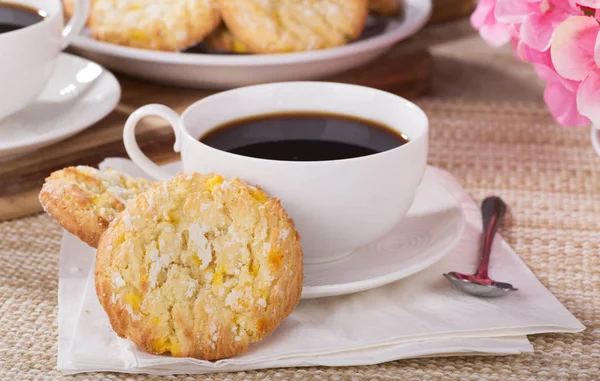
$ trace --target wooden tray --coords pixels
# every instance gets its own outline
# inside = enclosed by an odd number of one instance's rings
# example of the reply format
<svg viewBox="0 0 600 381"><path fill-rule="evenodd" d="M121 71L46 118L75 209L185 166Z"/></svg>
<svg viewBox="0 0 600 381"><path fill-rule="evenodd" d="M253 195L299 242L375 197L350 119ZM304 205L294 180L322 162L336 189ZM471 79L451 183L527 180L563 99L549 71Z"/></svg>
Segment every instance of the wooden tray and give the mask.
<svg viewBox="0 0 600 381"><path fill-rule="evenodd" d="M105 157L127 157L122 141L122 127L129 114L139 107L149 103L163 103L181 112L190 104L216 92L207 90L185 89L150 84L124 76L118 76L123 92L122 99L117 107L109 116L85 131L71 138L22 157L0 163L0 220L20 217L41 211L41 207L38 201L38 193L45 179L52 171L73 165L86 165L97 166ZM408 98L421 94L427 89L432 69L432 59L428 51L411 48L409 45L400 45L370 64L327 79L331 81L364 85L392 92ZM146 118L137 128L138 141L142 150L156 162L163 163L179 158L172 151L174 139L172 131L165 121L157 118Z"/></svg>
<svg viewBox="0 0 600 381"><path fill-rule="evenodd" d="M476 2L475 0L433 0L433 11L430 19L428 23L429 25L449 21L451 21L467 17L473 12Z"/></svg>

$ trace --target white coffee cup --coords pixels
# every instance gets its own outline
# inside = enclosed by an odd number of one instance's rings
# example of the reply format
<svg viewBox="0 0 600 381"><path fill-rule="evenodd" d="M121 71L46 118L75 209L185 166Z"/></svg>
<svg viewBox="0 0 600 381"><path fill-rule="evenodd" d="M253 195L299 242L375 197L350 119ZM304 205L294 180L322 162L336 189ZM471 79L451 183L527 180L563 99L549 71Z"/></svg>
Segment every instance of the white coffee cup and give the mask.
<svg viewBox="0 0 600 381"><path fill-rule="evenodd" d="M64 26L62 0L10 0L3 3L22 5L38 10L45 18L41 21L23 28L0 34L0 120L5 117L23 109L37 98L52 74L59 53L70 44L74 37L80 33L86 22L90 7L89 0L77 0L74 14L68 24Z"/></svg>
<svg viewBox="0 0 600 381"><path fill-rule="evenodd" d="M425 170L428 150L428 120L424 112L414 104L398 96L382 91L360 86L322 82L286 82L245 87L219 93L192 104L181 116L166 106L154 104L141 107L130 116L124 127L124 145L131 159L142 169L155 179L167 179L172 177L142 153L135 139L135 126L143 117L152 115L164 118L172 125L176 139L174 150L181 153L184 172L215 173L231 177L238 177L252 184L258 184L271 195L280 199L285 209L294 220L299 233L307 264L335 260L380 237L393 228L408 211ZM222 124L250 116L295 111L308 111L332 113L353 116L379 122L408 136L409 142L399 147L372 155L342 160L306 162L279 161L245 157L216 149L197 141L207 132Z"/></svg>

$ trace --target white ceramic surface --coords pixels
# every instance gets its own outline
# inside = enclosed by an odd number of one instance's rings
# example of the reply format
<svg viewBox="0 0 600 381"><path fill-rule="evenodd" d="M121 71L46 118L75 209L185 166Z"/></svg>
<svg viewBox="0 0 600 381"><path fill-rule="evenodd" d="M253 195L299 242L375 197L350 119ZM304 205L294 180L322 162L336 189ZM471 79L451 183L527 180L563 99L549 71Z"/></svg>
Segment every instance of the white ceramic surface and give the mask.
<svg viewBox="0 0 600 381"><path fill-rule="evenodd" d="M425 169L428 150L428 120L423 111L414 104L391 93L360 86L322 82L288 82L252 86L226 91L203 99L190 106L181 117L174 111L163 105L147 105L132 113L124 127L124 143L130 158L145 172L158 179L170 178L171 174L150 161L140 150L135 139L135 126L142 117L153 115L164 117L172 126L176 136L175 151L180 152L185 172L218 173L227 176L238 176L251 183L258 184L271 194L276 195L294 220L301 237L306 263L319 263L340 258L387 233L399 222L409 209ZM293 111L308 111L336 113L376 121L407 135L410 141L402 146L377 154L344 160L305 162L267 160L241 156L218 150L199 142L199 138L216 126L238 119L256 115ZM316 138L327 136L327 129L309 132Z"/></svg>
<svg viewBox="0 0 600 381"><path fill-rule="evenodd" d="M391 19L384 24L376 24L367 31L370 36L344 46L316 51L267 55L236 55L162 52L124 47L97 41L84 34L76 39L72 46L73 51L105 66L110 69L157 82L182 86L213 88L228 88L261 83L298 80L315 80L362 65L382 54L398 42L409 37L421 28L429 18L432 7L432 0L404 0L405 18Z"/></svg>
<svg viewBox="0 0 600 381"><path fill-rule="evenodd" d="M439 184L426 178L418 188L415 200L404 219L383 237L355 251L348 257L329 263L305 265L302 298L304 299L347 294L374 288L402 279L426 268L441 260L455 248L463 235L465 223L460 204Z"/></svg>
<svg viewBox="0 0 600 381"><path fill-rule="evenodd" d="M113 110L120 98L121 90L118 82L114 76L100 66L86 59L61 52L58 58L56 67L48 81L47 85L37 99L24 109L0 121L0 159L25 153L67 138L88 127L105 116Z"/></svg>
<svg viewBox="0 0 600 381"><path fill-rule="evenodd" d="M62 2L58 0L9 0L10 3L26 5L39 11L46 19L30 26L13 31L0 34L0 120L22 109L34 101L44 88L55 67L57 58L61 50L65 48L82 29L89 12L89 0L79 0L74 16L63 29L63 21Z"/></svg>
<svg viewBox="0 0 600 381"><path fill-rule="evenodd" d="M595 150L600 157L600 128L598 127L592 126L591 129L591 135L592 145Z"/></svg>

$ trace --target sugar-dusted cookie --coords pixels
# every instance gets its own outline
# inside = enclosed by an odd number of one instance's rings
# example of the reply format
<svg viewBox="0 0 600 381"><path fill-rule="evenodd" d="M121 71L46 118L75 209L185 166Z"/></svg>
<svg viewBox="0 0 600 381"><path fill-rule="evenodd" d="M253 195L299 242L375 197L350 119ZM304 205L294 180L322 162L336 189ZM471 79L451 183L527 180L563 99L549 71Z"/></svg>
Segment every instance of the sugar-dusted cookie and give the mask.
<svg viewBox="0 0 600 381"><path fill-rule="evenodd" d="M238 179L225 179L218 175L179 174L174 179L153 184L152 189L138 196L112 223L101 239L98 247L95 278L97 295L116 333L131 340L146 351L157 354L169 353L173 356L214 360L229 357L245 351L249 344L258 341L271 332L292 312L300 298L303 277L302 252L293 221L289 218L278 200L270 197L258 188L246 184Z"/></svg>
<svg viewBox="0 0 600 381"><path fill-rule="evenodd" d="M258 53L278 53L310 50L327 48L342 45L359 37L364 28L368 11L368 0L312 0L308 1L288 0L219 0L219 7L226 25L237 38L253 52Z"/></svg>
<svg viewBox="0 0 600 381"><path fill-rule="evenodd" d="M63 0L63 8L65 16L68 18L72 17L74 13L74 8L75 6L74 1L76 0Z"/></svg>
<svg viewBox="0 0 600 381"><path fill-rule="evenodd" d="M64 228L92 247L96 247L101 234L107 229L110 222L125 208L125 204L144 191L150 188L151 184L148 180L141 178L134 178L111 169L104 171L85 166L70 167L54 172L46 179L39 196L40 201L45 210Z"/></svg>
<svg viewBox="0 0 600 381"><path fill-rule="evenodd" d="M374 13L379 15L388 16L392 16L398 14L400 9L398 0L369 0L369 10Z"/></svg>
<svg viewBox="0 0 600 381"><path fill-rule="evenodd" d="M109 43L153 50L176 51L182 50L196 44L215 29L220 23L220 14L215 0L94 0L88 24L94 38Z"/></svg>

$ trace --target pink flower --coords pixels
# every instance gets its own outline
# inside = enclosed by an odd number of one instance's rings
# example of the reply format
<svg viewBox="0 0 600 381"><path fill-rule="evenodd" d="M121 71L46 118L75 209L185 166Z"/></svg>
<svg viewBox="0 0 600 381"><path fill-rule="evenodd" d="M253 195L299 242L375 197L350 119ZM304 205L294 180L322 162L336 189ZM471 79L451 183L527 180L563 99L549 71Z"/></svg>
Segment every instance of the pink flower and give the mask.
<svg viewBox="0 0 600 381"><path fill-rule="evenodd" d="M508 42L510 38L509 25L498 22L494 16L494 10L496 6L496 0L480 0L477 7L472 15L470 19L473 27L478 30L482 38L489 44L495 47L498 47Z"/></svg>
<svg viewBox="0 0 600 381"><path fill-rule="evenodd" d="M499 0L495 9L495 16L498 22L506 24L521 24L520 31L521 38L525 44L534 49L540 51L545 51L549 49L554 33L559 24L574 14L581 14L581 10L577 8L574 0Z"/></svg>
<svg viewBox="0 0 600 381"><path fill-rule="evenodd" d="M544 92L544 100L550 112L556 121L564 126L578 127L590 125L590 120L586 117L580 114L577 107L576 93L579 83L567 80L558 75L553 67L549 67L544 65L536 65L535 67L539 77L548 83Z"/></svg>
<svg viewBox="0 0 600 381"><path fill-rule="evenodd" d="M596 126L600 126L600 25L594 18L585 16L573 16L561 24L556 30L551 49L552 62L558 74L569 80L579 82L576 92L576 102L578 111L592 121ZM589 4L594 1L586 0Z"/></svg>
<svg viewBox="0 0 600 381"><path fill-rule="evenodd" d="M600 0L576 0L576 2L577 4L585 7L597 9L600 8Z"/></svg>

